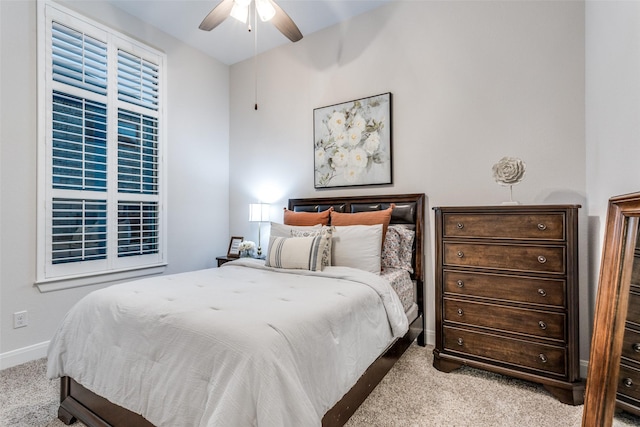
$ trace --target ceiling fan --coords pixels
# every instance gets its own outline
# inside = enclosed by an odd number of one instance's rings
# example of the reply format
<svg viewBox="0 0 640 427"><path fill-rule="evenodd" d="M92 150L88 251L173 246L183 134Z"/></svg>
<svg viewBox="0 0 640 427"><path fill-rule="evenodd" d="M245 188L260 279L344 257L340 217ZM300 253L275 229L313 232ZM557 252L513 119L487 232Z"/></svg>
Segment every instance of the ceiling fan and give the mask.
<svg viewBox="0 0 640 427"><path fill-rule="evenodd" d="M285 36L293 42L296 42L304 37L294 22L281 7L276 4L273 0L222 0L204 19L199 27L202 30L209 31L213 29L221 23L229 16L231 16L246 24L251 2L255 1L255 10L263 22L271 20L276 28ZM251 27L249 23L249 31L251 31Z"/></svg>

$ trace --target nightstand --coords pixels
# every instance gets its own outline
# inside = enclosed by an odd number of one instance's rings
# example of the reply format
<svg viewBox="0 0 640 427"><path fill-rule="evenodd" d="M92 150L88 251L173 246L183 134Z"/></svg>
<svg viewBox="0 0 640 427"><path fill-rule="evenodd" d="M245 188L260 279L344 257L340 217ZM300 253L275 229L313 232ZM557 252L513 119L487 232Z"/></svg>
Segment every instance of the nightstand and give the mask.
<svg viewBox="0 0 640 427"><path fill-rule="evenodd" d="M217 263L218 268L227 262L237 259L238 258L233 258L226 256L218 256L220 257L216 257Z"/></svg>

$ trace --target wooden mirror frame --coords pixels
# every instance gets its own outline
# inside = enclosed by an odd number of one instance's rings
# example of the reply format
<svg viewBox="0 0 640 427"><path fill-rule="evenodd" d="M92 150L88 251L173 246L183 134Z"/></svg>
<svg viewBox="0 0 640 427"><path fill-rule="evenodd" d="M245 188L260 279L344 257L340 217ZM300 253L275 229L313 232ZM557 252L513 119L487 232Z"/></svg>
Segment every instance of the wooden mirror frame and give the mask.
<svg viewBox="0 0 640 427"><path fill-rule="evenodd" d="M640 192L613 197L609 201L594 319L582 422L583 427L607 427L612 425L615 409L620 364L629 298L629 294L640 214Z"/></svg>

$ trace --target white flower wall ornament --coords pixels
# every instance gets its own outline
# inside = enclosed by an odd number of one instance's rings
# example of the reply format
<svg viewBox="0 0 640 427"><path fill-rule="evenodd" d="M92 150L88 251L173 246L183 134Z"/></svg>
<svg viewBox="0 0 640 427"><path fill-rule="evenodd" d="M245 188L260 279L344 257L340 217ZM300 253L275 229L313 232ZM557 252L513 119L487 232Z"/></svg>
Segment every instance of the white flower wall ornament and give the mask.
<svg viewBox="0 0 640 427"><path fill-rule="evenodd" d="M502 204L518 204L519 202L513 200L512 193L512 189L513 185L517 184L523 180L526 172L526 164L521 159L514 157L504 157L492 166L493 176L496 182L504 186L509 186L509 195L510 199L509 202L505 202Z"/></svg>

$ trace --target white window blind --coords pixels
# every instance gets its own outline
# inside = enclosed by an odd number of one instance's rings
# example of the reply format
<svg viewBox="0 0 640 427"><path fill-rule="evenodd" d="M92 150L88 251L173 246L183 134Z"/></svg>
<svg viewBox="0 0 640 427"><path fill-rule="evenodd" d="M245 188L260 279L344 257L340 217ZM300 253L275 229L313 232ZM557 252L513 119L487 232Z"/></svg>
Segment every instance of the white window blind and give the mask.
<svg viewBox="0 0 640 427"><path fill-rule="evenodd" d="M53 95L52 132L53 188L102 191L107 191L107 114L106 105L59 92L54 90Z"/></svg>
<svg viewBox="0 0 640 427"><path fill-rule="evenodd" d="M119 99L129 103L145 107L156 110L158 107L158 66L150 62L121 50L118 50L118 95Z"/></svg>
<svg viewBox="0 0 640 427"><path fill-rule="evenodd" d="M95 92L103 95L107 94L107 44L56 22L52 22L52 71L54 80L63 83Z"/></svg>
<svg viewBox="0 0 640 427"><path fill-rule="evenodd" d="M154 202L120 202L118 209L118 256L121 257L157 253L158 249L158 204Z"/></svg>
<svg viewBox="0 0 640 427"><path fill-rule="evenodd" d="M55 198L52 205L52 233L53 237L52 246L52 263L57 264L102 259L106 259L107 235L107 205L106 200L93 200L59 199Z"/></svg>
<svg viewBox="0 0 640 427"><path fill-rule="evenodd" d="M165 244L163 161L165 112L162 102L165 54L51 2L39 2L39 54L45 82L39 89L41 139L45 142L39 145L39 197L42 201L38 214L38 284L117 274L127 271L144 274L144 269L153 269L165 264Z"/></svg>
<svg viewBox="0 0 640 427"><path fill-rule="evenodd" d="M158 194L158 121L152 117L120 109L118 113L118 191L125 193Z"/></svg>

